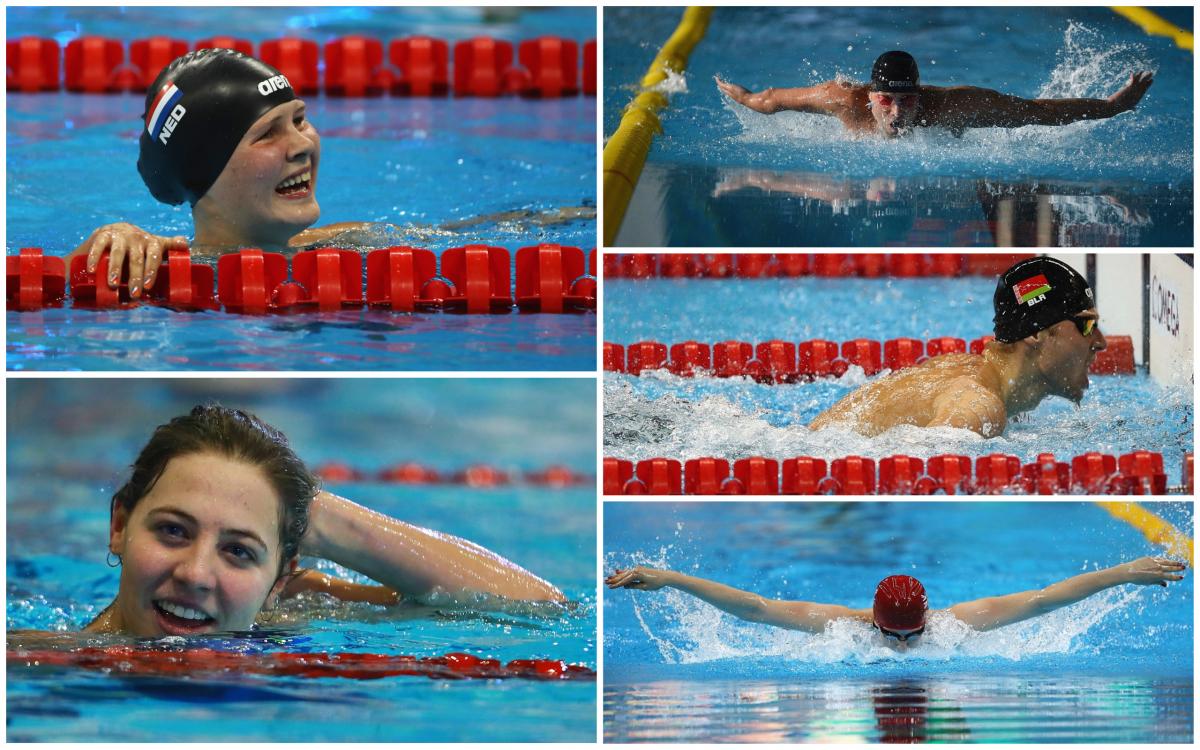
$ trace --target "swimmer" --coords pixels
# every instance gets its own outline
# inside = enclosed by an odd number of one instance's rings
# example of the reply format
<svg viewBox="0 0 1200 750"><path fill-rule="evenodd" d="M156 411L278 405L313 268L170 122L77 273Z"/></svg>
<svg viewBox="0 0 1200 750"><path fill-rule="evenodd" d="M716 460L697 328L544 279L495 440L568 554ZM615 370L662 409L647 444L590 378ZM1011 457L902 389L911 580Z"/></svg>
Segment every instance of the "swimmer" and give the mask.
<svg viewBox="0 0 1200 750"><path fill-rule="evenodd" d="M891 374L859 388L816 417L808 427L814 431L839 424L869 437L903 424L924 427L947 426L971 430L987 438L1002 435L1010 419L1037 406L1046 396L1061 396L1079 404L1088 386L1088 370L1097 353L1107 348L1091 290L1085 279L1065 263L1045 256L1021 260L999 277L993 300L995 340L986 344L983 354L946 354Z"/></svg>
<svg viewBox="0 0 1200 750"><path fill-rule="evenodd" d="M732 100L757 112L769 114L787 110L838 117L847 130L857 134L871 134L892 138L907 134L915 127L940 127L960 136L965 129L993 127L1016 128L1028 125L1063 125L1082 120L1105 119L1135 108L1153 82L1153 73L1144 71L1134 72L1124 87L1106 99L1025 99L992 90L969 86L943 87L921 85L916 60L906 51L889 51L876 58L869 84L829 81L805 88L772 88L756 93L716 77L717 88Z"/></svg>
<svg viewBox="0 0 1200 750"><path fill-rule="evenodd" d="M169 249L190 249L194 256L217 255L249 246L276 253L330 245L354 246L377 242L381 232L394 241L397 228L372 222L343 222L313 228L321 213L315 196L321 155L321 137L306 115L306 106L280 71L250 56L229 49L201 49L170 62L147 91L139 144L138 172L156 200L171 205L190 204L195 232L191 244L184 236L164 237L125 222L98 227L67 257L86 256L88 270L94 272L103 252L111 251L107 284L115 289L127 264L130 297L137 299L156 282L157 271ZM530 222L542 226L596 216L594 208L586 206L545 213L523 212Z"/></svg>
<svg viewBox="0 0 1200 750"><path fill-rule="evenodd" d="M609 589L626 588L650 591L671 587L692 595L740 619L819 634L834 620L849 619L870 624L892 645L901 650L915 644L927 627L928 601L924 587L917 579L906 575L890 575L878 584L871 609L860 609L834 604L773 600L712 581L668 570L640 567L618 570L605 580ZM1075 576L1041 589L979 599L954 605L944 611L976 631L989 631L1039 616L1083 600L1106 589L1125 584L1167 586L1167 582L1182 580L1185 563L1154 557L1144 557L1106 569Z"/></svg>
<svg viewBox="0 0 1200 750"><path fill-rule="evenodd" d="M116 598L85 628L85 632L153 637L247 631L282 598L315 591L343 600L388 605L404 602L441 608L502 609L511 603L562 605L564 597L557 588L504 558L470 541L405 523L319 489L318 483L278 431L248 413L216 406L199 406L157 429L134 463L130 478L112 497L108 562L121 568ZM300 556L324 558L376 580L383 586L357 584L298 567Z"/></svg>

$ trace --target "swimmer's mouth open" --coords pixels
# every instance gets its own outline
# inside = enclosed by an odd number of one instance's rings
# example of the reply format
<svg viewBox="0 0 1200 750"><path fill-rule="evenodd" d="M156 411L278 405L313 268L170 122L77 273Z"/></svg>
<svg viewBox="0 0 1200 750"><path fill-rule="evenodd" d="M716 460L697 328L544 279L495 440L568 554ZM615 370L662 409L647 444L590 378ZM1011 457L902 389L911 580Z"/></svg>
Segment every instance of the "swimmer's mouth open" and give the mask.
<svg viewBox="0 0 1200 750"><path fill-rule="evenodd" d="M165 633L172 635L183 635L199 632L209 628L216 623L215 619L204 612L167 600L155 600L153 604L159 623Z"/></svg>
<svg viewBox="0 0 1200 750"><path fill-rule="evenodd" d="M308 169L294 176L284 180L276 186L275 192L286 197L301 197L310 193L311 181L311 170Z"/></svg>

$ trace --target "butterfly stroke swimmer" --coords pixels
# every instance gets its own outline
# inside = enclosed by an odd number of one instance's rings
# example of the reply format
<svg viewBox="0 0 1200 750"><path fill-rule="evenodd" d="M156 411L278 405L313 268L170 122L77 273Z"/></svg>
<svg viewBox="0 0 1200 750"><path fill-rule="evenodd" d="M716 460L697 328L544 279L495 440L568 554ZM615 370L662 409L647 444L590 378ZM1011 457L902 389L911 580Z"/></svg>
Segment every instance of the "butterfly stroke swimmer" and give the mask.
<svg viewBox="0 0 1200 750"><path fill-rule="evenodd" d="M793 111L837 117L850 132L892 138L908 134L915 127L941 127L960 135L967 128L1005 127L1014 128L1030 125L1064 125L1083 120L1104 119L1134 109L1153 82L1153 73L1145 71L1134 72L1122 88L1107 99L1026 99L992 90L970 86L940 87L921 84L917 63L910 53L896 50L884 53L874 62L870 84L841 81L828 81L810 87L794 88L771 88L755 93L739 85L715 78L718 89L732 100L752 110L765 114Z"/></svg>
<svg viewBox="0 0 1200 750"><path fill-rule="evenodd" d="M872 607L859 609L841 605L796 601L773 600L709 580L677 572L640 566L615 572L605 580L609 589L625 588L653 591L668 587L683 591L743 620L762 623L782 628L819 633L836 620L849 619L867 623L878 630L888 643L901 651L915 644L926 629L929 609L925 588L918 579L905 575L887 576L876 588ZM945 611L974 630L987 631L1039 616L1078 602L1106 589L1125 584L1167 586L1167 582L1182 580L1185 563L1159 557L1144 557L1105 569L1075 576L1041 589L979 599L949 606Z"/></svg>

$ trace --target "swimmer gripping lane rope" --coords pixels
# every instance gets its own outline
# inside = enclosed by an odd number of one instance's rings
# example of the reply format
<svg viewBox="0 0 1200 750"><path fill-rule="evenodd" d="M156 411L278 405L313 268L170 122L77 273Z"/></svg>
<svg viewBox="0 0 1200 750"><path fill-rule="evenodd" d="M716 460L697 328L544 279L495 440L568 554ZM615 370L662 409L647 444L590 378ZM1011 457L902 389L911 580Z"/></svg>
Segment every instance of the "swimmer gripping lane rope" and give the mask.
<svg viewBox="0 0 1200 750"><path fill-rule="evenodd" d="M1193 33L1180 28L1147 9L1142 7L1132 6L1112 6L1112 10L1141 28L1147 34L1171 38L1178 47L1192 51L1194 42Z"/></svg>
<svg viewBox="0 0 1200 750"><path fill-rule="evenodd" d="M617 235L655 134L663 130L657 113L668 105L667 94L653 88L667 78L669 73L681 74L686 68L691 52L703 37L713 10L708 7L688 7L679 26L659 51L640 83L641 90L627 107L617 128L603 150L604 244L611 247Z"/></svg>
<svg viewBox="0 0 1200 750"><path fill-rule="evenodd" d="M543 681L595 681L596 673L590 668L548 659L513 660L503 665L499 660L482 658L463 653L451 653L436 657L358 653L288 653L251 654L203 649L172 651L121 646L72 650L7 650L7 668L81 668L126 675L191 677L232 673L313 678L374 679L399 676L419 676L434 679L523 679Z"/></svg>

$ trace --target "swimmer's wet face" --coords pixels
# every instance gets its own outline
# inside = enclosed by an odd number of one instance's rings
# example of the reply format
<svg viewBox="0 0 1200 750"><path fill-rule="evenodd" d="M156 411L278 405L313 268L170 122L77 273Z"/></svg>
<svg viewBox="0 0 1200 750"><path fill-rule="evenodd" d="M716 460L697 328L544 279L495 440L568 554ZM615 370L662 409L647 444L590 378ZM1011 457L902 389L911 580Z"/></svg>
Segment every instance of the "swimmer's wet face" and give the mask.
<svg viewBox="0 0 1200 750"><path fill-rule="evenodd" d="M920 107L920 96L916 93L903 94L873 91L868 93L870 109L880 133L890 138L899 136L913 126Z"/></svg>
<svg viewBox="0 0 1200 750"><path fill-rule="evenodd" d="M319 134L307 118L303 100L294 100L277 106L262 116L248 129L216 181L194 207L197 229L196 244L205 244L275 248L286 246L291 237L316 222L320 215L315 190L321 151Z"/></svg>
<svg viewBox="0 0 1200 750"><path fill-rule="evenodd" d="M281 589L285 580L278 575L283 552L280 540L280 499L263 470L251 464L209 452L172 458L149 493L130 512L119 506L112 515L109 548L122 558L120 587L114 607L123 631L138 636L187 635L249 630L266 601Z"/></svg>
<svg viewBox="0 0 1200 750"><path fill-rule="evenodd" d="M924 632L925 628L924 624L919 628L908 630L894 631L883 628L873 622L873 626L884 636L898 641L904 643L920 637Z"/></svg>
<svg viewBox="0 0 1200 750"><path fill-rule="evenodd" d="M1049 385L1052 393L1079 403L1089 385L1089 369L1097 353L1105 349L1107 343L1098 323L1099 317L1095 309L1089 309L1049 327L1036 336L1036 365Z"/></svg>

